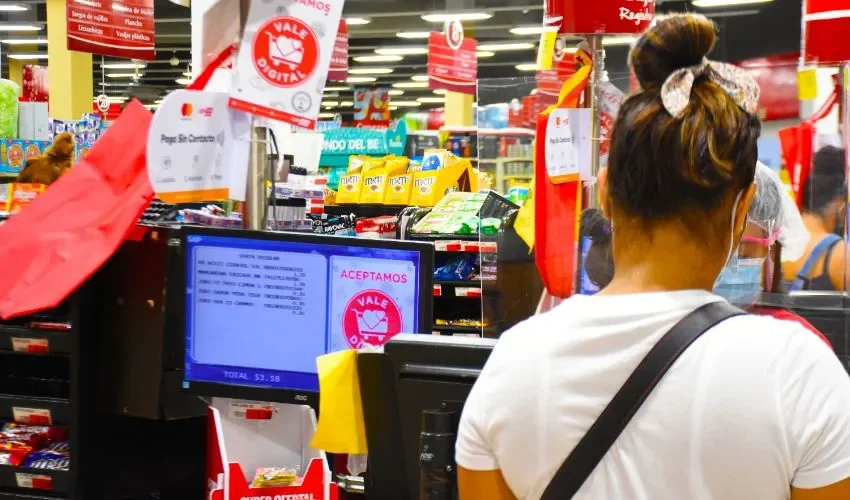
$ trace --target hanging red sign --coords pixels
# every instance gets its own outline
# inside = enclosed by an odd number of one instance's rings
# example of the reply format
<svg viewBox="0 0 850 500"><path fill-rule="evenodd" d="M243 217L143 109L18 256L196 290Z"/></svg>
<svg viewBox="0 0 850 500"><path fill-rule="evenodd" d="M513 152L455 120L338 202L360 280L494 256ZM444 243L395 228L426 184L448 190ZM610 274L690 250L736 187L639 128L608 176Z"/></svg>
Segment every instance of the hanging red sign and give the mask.
<svg viewBox="0 0 850 500"><path fill-rule="evenodd" d="M347 24L345 19L341 19L339 25L333 50L331 60L328 76L328 80L335 81L345 81L348 76L348 59L349 41Z"/></svg>
<svg viewBox="0 0 850 500"><path fill-rule="evenodd" d="M449 91L474 95L477 91L477 61L476 54L477 44L476 40L464 37L462 26L458 21L446 23L445 34L437 32L431 32L429 40L428 68L429 86L432 90L444 89Z"/></svg>
<svg viewBox="0 0 850 500"><path fill-rule="evenodd" d="M576 61L575 60L575 54L566 52L562 45L557 47L553 56L552 69L538 71L536 76L538 95L542 103L549 105L556 103L562 86L575 72Z"/></svg>
<svg viewBox="0 0 850 500"><path fill-rule="evenodd" d="M66 14L67 22L67 46L69 50L133 59L150 60L155 59L154 42L155 38L154 17L154 0L67 0Z"/></svg>
<svg viewBox="0 0 850 500"><path fill-rule="evenodd" d="M798 93L798 77L797 73L800 53L789 53L741 61L736 64L748 70L758 83L761 89L759 101L759 111L763 120L768 121L800 118L800 104Z"/></svg>
<svg viewBox="0 0 850 500"><path fill-rule="evenodd" d="M806 0L804 4L803 23L803 41L802 46L803 58L805 62L823 65L837 64L846 61L850 61L850 46L846 43L842 43L850 29L850 11L847 0Z"/></svg>
<svg viewBox="0 0 850 500"><path fill-rule="evenodd" d="M22 69L22 95L20 100L26 102L48 102L49 92L49 86L48 69L46 66L32 65L24 65Z"/></svg>
<svg viewBox="0 0 850 500"><path fill-rule="evenodd" d="M650 26L655 14L655 0L598 0L591 2L584 0L545 0L544 7L544 24L558 27L560 33L577 34L640 34Z"/></svg>

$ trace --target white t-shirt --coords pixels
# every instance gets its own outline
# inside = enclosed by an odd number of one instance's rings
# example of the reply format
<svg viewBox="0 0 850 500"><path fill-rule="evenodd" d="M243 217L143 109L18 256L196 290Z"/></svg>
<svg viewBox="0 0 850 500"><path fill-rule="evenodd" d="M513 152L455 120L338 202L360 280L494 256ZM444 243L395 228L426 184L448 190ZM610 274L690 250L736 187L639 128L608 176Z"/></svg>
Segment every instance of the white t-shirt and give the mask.
<svg viewBox="0 0 850 500"><path fill-rule="evenodd" d="M741 316L724 321L697 340L670 369L574 498L608 500L701 500L776 500L789 498L790 484L802 488L819 488L850 477L850 378L824 341L795 323L765 317ZM614 296L575 296L549 312L526 320L502 335L465 405L456 446L456 463L469 470L485 471L500 469L513 493L520 499L538 499L566 457L651 347L679 320L699 306L722 299L703 290Z"/></svg>

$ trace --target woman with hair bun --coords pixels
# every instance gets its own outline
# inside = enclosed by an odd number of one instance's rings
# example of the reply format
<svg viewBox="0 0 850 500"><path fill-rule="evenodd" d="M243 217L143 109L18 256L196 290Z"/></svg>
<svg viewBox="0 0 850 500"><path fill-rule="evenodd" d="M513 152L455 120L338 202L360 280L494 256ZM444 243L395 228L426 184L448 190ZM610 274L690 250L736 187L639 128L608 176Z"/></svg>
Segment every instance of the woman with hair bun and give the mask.
<svg viewBox="0 0 850 500"><path fill-rule="evenodd" d="M796 322L742 314L711 323L657 381L639 409L614 426L616 440L597 449L599 461L566 470L579 471L572 491L555 490L562 467L641 361L668 331L696 310L720 308L725 299L711 293L719 274L740 273L738 251L755 191L754 177L760 128L757 85L746 73L732 66L706 59L716 43L716 25L701 15L674 15L661 20L639 39L629 58L642 90L625 99L613 130L601 205L612 226L613 279L597 296L573 296L552 310L523 321L501 337L465 404L456 443L460 499L692 500L811 500L850 499L850 378L827 345Z"/></svg>

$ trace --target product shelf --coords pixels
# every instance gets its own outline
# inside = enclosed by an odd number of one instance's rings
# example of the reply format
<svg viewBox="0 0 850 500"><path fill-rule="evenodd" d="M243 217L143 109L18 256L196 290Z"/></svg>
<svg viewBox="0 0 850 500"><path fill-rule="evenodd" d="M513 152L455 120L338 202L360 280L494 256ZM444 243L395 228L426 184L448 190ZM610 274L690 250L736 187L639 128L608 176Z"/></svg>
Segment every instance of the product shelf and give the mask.
<svg viewBox="0 0 850 500"><path fill-rule="evenodd" d="M45 354L68 355L72 352L73 340L70 330L56 329L34 328L18 325L0 324L0 351L10 351L25 354Z"/></svg>
<svg viewBox="0 0 850 500"><path fill-rule="evenodd" d="M4 421L16 421L20 423L35 425L67 425L71 423L72 413L71 401L67 399L19 395L0 394L0 418Z"/></svg>
<svg viewBox="0 0 850 500"><path fill-rule="evenodd" d="M34 494L34 498L66 498L72 489L72 477L70 471L42 469L5 465L0 465L0 487L7 491L0 492L0 499L4 498L4 495L13 495L5 498L27 498Z"/></svg>

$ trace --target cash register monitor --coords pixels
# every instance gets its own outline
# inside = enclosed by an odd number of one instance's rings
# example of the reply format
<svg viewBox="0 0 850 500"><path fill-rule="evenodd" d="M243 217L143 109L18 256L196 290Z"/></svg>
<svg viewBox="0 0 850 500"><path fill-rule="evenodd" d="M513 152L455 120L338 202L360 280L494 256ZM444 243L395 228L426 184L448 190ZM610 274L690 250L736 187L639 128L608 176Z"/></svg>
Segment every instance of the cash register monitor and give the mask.
<svg viewBox="0 0 850 500"><path fill-rule="evenodd" d="M422 431L423 410L445 410L454 414L453 428L455 435L462 407L496 343L495 339L400 335L386 345L382 354L359 354L358 365L369 456L366 490L367 500L376 499L418 500L420 496L420 435ZM453 451L449 458L453 463Z"/></svg>
<svg viewBox="0 0 850 500"><path fill-rule="evenodd" d="M427 243L364 239L321 235L186 227L182 232L182 247L185 266L184 363L183 388L196 394L258 400L316 404L319 385L315 358L325 353L377 344L400 332L430 332L433 246Z"/></svg>

